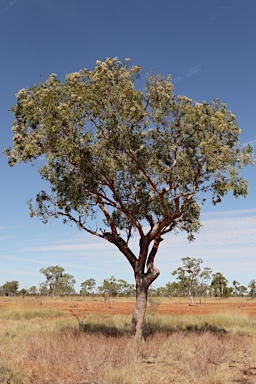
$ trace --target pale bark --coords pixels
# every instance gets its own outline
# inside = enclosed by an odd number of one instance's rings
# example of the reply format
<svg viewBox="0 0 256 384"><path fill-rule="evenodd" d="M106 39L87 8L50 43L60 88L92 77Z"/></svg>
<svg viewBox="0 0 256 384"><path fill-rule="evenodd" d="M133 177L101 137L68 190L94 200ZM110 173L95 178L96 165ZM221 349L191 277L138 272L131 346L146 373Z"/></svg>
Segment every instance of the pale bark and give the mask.
<svg viewBox="0 0 256 384"><path fill-rule="evenodd" d="M147 296L148 288L145 283L139 284L136 283L136 303L133 315L132 322L132 332L138 340L143 338L143 329L147 304Z"/></svg>
<svg viewBox="0 0 256 384"><path fill-rule="evenodd" d="M160 274L159 270L155 266L151 266L150 270L147 271L147 273L140 272L135 275L136 285L136 302L132 320L132 332L138 340L143 339L143 329L145 318L147 303L148 288L152 283Z"/></svg>

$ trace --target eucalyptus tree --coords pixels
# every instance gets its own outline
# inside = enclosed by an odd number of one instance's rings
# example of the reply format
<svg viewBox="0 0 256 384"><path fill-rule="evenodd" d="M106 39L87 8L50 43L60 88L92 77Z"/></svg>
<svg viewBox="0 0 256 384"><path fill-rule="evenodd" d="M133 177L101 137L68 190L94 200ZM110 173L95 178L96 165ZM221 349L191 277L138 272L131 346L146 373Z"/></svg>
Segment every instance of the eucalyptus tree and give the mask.
<svg viewBox="0 0 256 384"><path fill-rule="evenodd" d="M45 290L49 292L49 294L53 296L58 295L69 295L75 293L75 289L74 286L76 282L73 276L64 272L64 268L58 265L54 266L48 266L50 267L40 269L40 272L45 275L46 279L46 283L45 281L41 286L41 289L42 293L46 291Z"/></svg>
<svg viewBox="0 0 256 384"><path fill-rule="evenodd" d="M172 272L172 275L177 275L178 284L181 290L185 290L187 294L190 298L193 304L194 302L194 297L197 295L199 298L201 305L201 297L208 291L207 281L209 281L211 277L212 270L206 266L203 270L201 267L203 260L199 258L197 259L195 258L185 257L182 258L183 266Z"/></svg>
<svg viewBox="0 0 256 384"><path fill-rule="evenodd" d="M6 282L1 288L4 295L9 296L13 296L17 294L18 292L19 286L19 282L15 280L11 281L6 281Z"/></svg>
<svg viewBox="0 0 256 384"><path fill-rule="evenodd" d="M85 295L92 295L94 290L96 286L96 282L95 279L91 278L89 278L81 283L81 285L80 294Z"/></svg>
<svg viewBox="0 0 256 384"><path fill-rule="evenodd" d="M50 267L40 269L40 272L45 276L46 280L43 284L48 288L50 295L54 296L55 291L61 280L63 276L64 272L64 268L58 265L54 266L48 266Z"/></svg>
<svg viewBox="0 0 256 384"><path fill-rule="evenodd" d="M107 241L115 245L128 261L133 270L136 284L136 302L132 323L133 332L141 338L146 306L148 288L160 273L155 264L155 258L164 235L173 231L186 231L191 242L200 227L200 210L206 194L215 205L229 192L236 197L247 194L247 183L239 174L239 169L254 161L251 147L242 148L239 143L240 130L237 125L235 116L227 110L225 104L216 99L211 102L194 103L190 98L175 95L170 77L149 73L143 90L135 87L142 67L130 64L128 58L123 64L116 58L107 58L104 62L98 61L92 70L84 69L67 75L64 81L60 81L54 73L45 81L28 88L21 89L17 94L17 102L12 109L15 119L12 129L14 134L13 147L5 151L11 166L21 162L35 161L38 157L46 161L39 170L40 176L50 184L49 191L40 191L34 202L29 203L31 217L37 216L45 223L52 217L61 217L65 223L75 223L78 228ZM135 232L138 236L139 253L135 253L131 247L130 239Z"/></svg>
<svg viewBox="0 0 256 384"><path fill-rule="evenodd" d="M219 297L223 297L227 295L228 294L228 290L227 285L228 287L228 281L224 276L222 273L218 272L212 275L211 288L213 295Z"/></svg>
<svg viewBox="0 0 256 384"><path fill-rule="evenodd" d="M252 279L248 285L249 291L249 296L253 298L255 298L256 294L256 281L254 278L253 281Z"/></svg>

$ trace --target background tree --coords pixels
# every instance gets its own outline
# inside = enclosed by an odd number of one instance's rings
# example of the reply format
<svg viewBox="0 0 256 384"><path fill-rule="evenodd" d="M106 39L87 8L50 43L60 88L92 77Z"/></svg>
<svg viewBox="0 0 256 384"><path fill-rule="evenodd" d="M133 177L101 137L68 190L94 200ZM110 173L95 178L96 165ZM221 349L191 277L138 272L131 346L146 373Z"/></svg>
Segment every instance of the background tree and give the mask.
<svg viewBox="0 0 256 384"><path fill-rule="evenodd" d="M54 266L48 266L50 267L40 269L40 272L45 275L46 279L45 285L48 287L50 295L54 296L54 292L60 281L63 276L64 270L64 268L63 268L58 265Z"/></svg>
<svg viewBox="0 0 256 384"><path fill-rule="evenodd" d="M96 286L96 282L95 279L91 278L81 283L81 287L80 292L83 296L86 295L92 295L93 292Z"/></svg>
<svg viewBox="0 0 256 384"><path fill-rule="evenodd" d="M248 291L246 286L242 285L240 285L239 288L239 295L240 297L244 297L248 295Z"/></svg>
<svg viewBox="0 0 256 384"><path fill-rule="evenodd" d="M240 285L238 281L234 280L233 283L233 292L234 296L239 296L239 289Z"/></svg>
<svg viewBox="0 0 256 384"><path fill-rule="evenodd" d="M48 282L42 282L44 283L40 283L39 288L39 295L41 296L45 296L49 295L49 289L47 283Z"/></svg>
<svg viewBox="0 0 256 384"><path fill-rule="evenodd" d="M178 283L181 289L185 289L188 295L191 299L192 303L194 302L194 298L197 294L200 300L201 305L201 297L207 290L206 282L211 279L211 268L205 267L202 271L201 266L204 260L197 258L199 259L186 257L181 259L183 263L183 266L178 268L177 270L173 271L172 275L177 275Z"/></svg>
<svg viewBox="0 0 256 384"><path fill-rule="evenodd" d="M40 286L42 294L44 294L47 292L52 296L57 295L69 295L76 292L75 291L74 285L76 281L73 276L66 273L64 273L64 268L58 265L54 266L50 266L46 268L41 268L40 272L45 275L47 281Z"/></svg>
<svg viewBox="0 0 256 384"><path fill-rule="evenodd" d="M165 295L169 297L171 297L182 296L184 291L184 287L181 287L179 283L177 282L168 282L164 288L165 288Z"/></svg>
<svg viewBox="0 0 256 384"><path fill-rule="evenodd" d="M15 280L11 281L6 281L6 282L2 287L2 288L4 295L9 296L13 296L17 294L18 292L19 286L19 282Z"/></svg>
<svg viewBox="0 0 256 384"><path fill-rule="evenodd" d="M227 295L227 290L228 280L224 277L222 273L218 272L214 274L213 273L212 278L211 285L212 295L216 297L223 297Z"/></svg>
<svg viewBox="0 0 256 384"><path fill-rule="evenodd" d="M17 293L24 298L28 293L28 290L24 288L23 288Z"/></svg>
<svg viewBox="0 0 256 384"><path fill-rule="evenodd" d="M249 296L253 298L255 298L256 294L256 280L254 279L252 280L251 280L248 286L249 290Z"/></svg>
<svg viewBox="0 0 256 384"><path fill-rule="evenodd" d="M38 294L38 288L35 286L31 286L28 290L28 294L30 295L34 295L34 296Z"/></svg>
<svg viewBox="0 0 256 384"><path fill-rule="evenodd" d="M235 296L243 297L247 295L248 291L247 293L247 287L246 287L243 285L242 285L235 280L233 282L234 289L233 291L235 292Z"/></svg>
<svg viewBox="0 0 256 384"><path fill-rule="evenodd" d="M122 279L118 279L117 281L118 289L118 295L121 296L134 296L136 294L135 285L133 284L131 284L126 281Z"/></svg>
<svg viewBox="0 0 256 384"><path fill-rule="evenodd" d="M147 78L144 90L136 90L135 83L141 69L139 66L130 66L127 59L123 65L117 58L107 58L105 62L98 61L92 71L86 69L67 75L65 81L61 82L54 73L45 81L17 93L17 103L12 109L15 119L12 129L14 147L5 151L11 165L21 162L33 161L39 157L47 159L39 171L42 178L50 183L50 191L42 191L36 196L35 204L29 203L31 217L38 216L45 223L52 217L61 217L66 222L75 223L78 227L115 245L132 266L136 283L136 302L132 323L133 330L138 337L142 337L142 329L146 308L148 288L160 274L155 265L155 258L164 235L172 231L185 231L191 241L200 227L200 208L204 201L204 192L216 205L229 191L235 197L247 195L247 183L239 174L239 169L253 161L251 147L242 148L239 143L240 130L237 125L235 116L218 99L208 103L193 103L191 99L174 94L170 78L150 73ZM129 240L135 231L139 237L139 254L135 254L130 246ZM95 218L102 215L104 219L100 227Z"/></svg>
<svg viewBox="0 0 256 384"><path fill-rule="evenodd" d="M100 286L98 286L98 291L101 295L102 293L106 298L113 297L117 296L119 292L119 285L117 279L113 276L109 277L111 278L104 279L102 285Z"/></svg>
<svg viewBox="0 0 256 384"><path fill-rule="evenodd" d="M75 289L74 284L75 286L76 281L72 275L65 273L63 273L61 278L59 280L54 290L54 293L57 295L67 295L67 296L75 293Z"/></svg>

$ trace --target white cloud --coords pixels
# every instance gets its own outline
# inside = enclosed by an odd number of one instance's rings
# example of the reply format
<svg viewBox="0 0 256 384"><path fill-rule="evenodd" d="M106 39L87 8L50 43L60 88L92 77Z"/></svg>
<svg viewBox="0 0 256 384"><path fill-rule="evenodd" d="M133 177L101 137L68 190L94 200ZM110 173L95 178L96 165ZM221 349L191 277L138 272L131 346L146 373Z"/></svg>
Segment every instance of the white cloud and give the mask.
<svg viewBox="0 0 256 384"><path fill-rule="evenodd" d="M243 143L243 146L245 146L249 145L254 148L255 146L256 148L256 138L254 138L248 141Z"/></svg>
<svg viewBox="0 0 256 384"><path fill-rule="evenodd" d="M202 258L205 266L211 267L214 272L220 271L230 280L235 279L246 285L251 279L255 278L256 264L256 209L238 210L201 213L203 227L193 243L187 242L186 233L175 234L171 233L166 236L160 246L155 265L160 269L161 273L156 285L165 285L167 281L175 280L171 272L181 265L181 257L189 257ZM133 274L128 262L115 246L103 240L84 233L76 233L72 235L68 233L63 234L53 233L53 237L47 237L42 241L42 236L31 239L30 246L21 246L18 250L10 252L4 256L5 263L9 260L10 264L20 265L21 270L28 270L37 264L44 266L58 264L62 266L79 281L89 274L100 280L112 275L123 278L131 282ZM138 236L133 236L130 245L132 250L137 256L139 251Z"/></svg>
<svg viewBox="0 0 256 384"><path fill-rule="evenodd" d="M5 1L7 0L2 0L2 4L5 6L3 10L5 11L12 7L20 1L18 0L11 0Z"/></svg>
<svg viewBox="0 0 256 384"><path fill-rule="evenodd" d="M201 65L198 64L198 65L192 67L187 70L186 73L180 76L178 76L174 78L173 77L173 81L179 81L187 79L197 74L202 71Z"/></svg>

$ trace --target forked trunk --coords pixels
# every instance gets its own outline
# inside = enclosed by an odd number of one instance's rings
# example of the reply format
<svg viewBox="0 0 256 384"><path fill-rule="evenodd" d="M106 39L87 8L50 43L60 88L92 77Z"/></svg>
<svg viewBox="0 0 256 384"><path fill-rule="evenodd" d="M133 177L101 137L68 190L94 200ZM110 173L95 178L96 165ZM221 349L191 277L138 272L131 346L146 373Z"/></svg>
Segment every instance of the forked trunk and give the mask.
<svg viewBox="0 0 256 384"><path fill-rule="evenodd" d="M158 269L154 265L154 259L158 249L159 244L162 240L160 236L155 238L152 248L148 255L148 250L150 242L147 236L142 236L140 240L140 254L138 258L132 253L124 240L116 234L110 233L105 233L106 238L111 242L116 245L121 252L125 255L133 268L136 284L136 302L132 322L132 331L136 339L143 339L143 328L145 317L147 302L147 298L148 288L159 275L160 273ZM145 272L145 267L148 270Z"/></svg>
<svg viewBox="0 0 256 384"><path fill-rule="evenodd" d="M132 332L135 336L137 339L141 340L143 337L143 327L145 319L145 316L147 304L147 300L148 286L145 281L139 282L136 281L136 302L132 320Z"/></svg>
<svg viewBox="0 0 256 384"><path fill-rule="evenodd" d="M147 303L148 288L158 276L160 272L156 267L152 266L150 270L146 274L142 273L138 273L138 276L135 275L136 285L136 302L132 320L132 331L135 336L135 338L139 340L143 339L143 329L145 318Z"/></svg>

